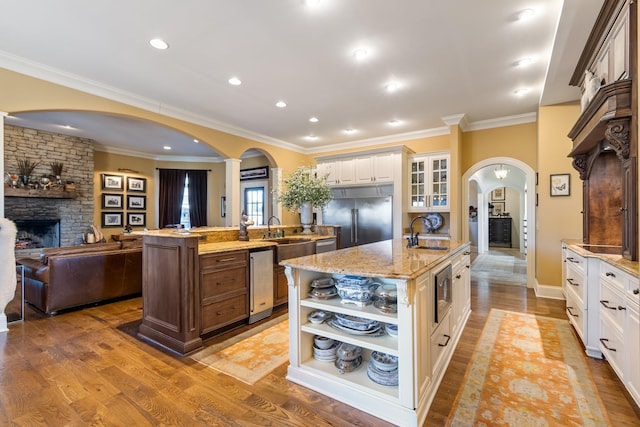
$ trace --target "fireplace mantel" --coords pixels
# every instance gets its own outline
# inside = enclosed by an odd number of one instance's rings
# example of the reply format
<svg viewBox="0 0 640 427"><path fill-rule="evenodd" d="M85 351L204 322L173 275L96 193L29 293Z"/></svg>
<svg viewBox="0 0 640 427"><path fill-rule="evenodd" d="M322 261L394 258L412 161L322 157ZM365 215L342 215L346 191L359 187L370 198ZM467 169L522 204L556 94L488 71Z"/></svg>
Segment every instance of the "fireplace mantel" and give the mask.
<svg viewBox="0 0 640 427"><path fill-rule="evenodd" d="M20 188L4 187L4 193L5 197L41 198L71 199L75 199L77 196L76 190L69 191L50 189L46 190L42 189L26 189Z"/></svg>

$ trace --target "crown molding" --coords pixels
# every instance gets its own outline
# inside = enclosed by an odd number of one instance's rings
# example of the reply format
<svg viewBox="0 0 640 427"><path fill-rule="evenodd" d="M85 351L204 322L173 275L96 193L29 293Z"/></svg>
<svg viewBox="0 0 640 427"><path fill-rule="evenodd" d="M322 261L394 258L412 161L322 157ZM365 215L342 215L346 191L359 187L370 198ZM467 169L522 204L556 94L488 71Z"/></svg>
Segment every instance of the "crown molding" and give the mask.
<svg viewBox="0 0 640 427"><path fill-rule="evenodd" d="M137 151L118 148L97 143L94 143L94 150L105 153L123 155L132 157L143 158L158 161L167 161L190 162L219 163L223 161L223 157L203 157L181 156L174 156L156 155Z"/></svg>
<svg viewBox="0 0 640 427"><path fill-rule="evenodd" d="M534 112L523 114L479 121L470 123L466 131L474 131L502 127L510 126L528 123L536 122L538 113Z"/></svg>

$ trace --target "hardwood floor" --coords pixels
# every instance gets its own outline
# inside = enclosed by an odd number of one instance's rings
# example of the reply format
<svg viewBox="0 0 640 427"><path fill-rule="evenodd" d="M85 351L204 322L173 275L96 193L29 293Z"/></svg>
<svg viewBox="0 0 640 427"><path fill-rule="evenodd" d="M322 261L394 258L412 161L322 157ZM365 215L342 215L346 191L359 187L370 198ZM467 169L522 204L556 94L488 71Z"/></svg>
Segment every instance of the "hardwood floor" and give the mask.
<svg viewBox="0 0 640 427"><path fill-rule="evenodd" d="M87 425L132 426L172 425L241 426L385 426L389 424L331 399L285 380L286 363L255 385L250 386L200 365L188 358L182 358L136 339L121 328L142 317L141 298L129 300L48 317L26 308L26 321L11 324L9 332L0 335L0 425L20 425L83 426ZM536 299L531 290L481 279L472 281L472 313L445 377L429 413L425 426L444 425L489 311L493 307L565 319L563 301ZM611 420L617 426L640 425L640 412L606 362L589 358L588 363Z"/></svg>

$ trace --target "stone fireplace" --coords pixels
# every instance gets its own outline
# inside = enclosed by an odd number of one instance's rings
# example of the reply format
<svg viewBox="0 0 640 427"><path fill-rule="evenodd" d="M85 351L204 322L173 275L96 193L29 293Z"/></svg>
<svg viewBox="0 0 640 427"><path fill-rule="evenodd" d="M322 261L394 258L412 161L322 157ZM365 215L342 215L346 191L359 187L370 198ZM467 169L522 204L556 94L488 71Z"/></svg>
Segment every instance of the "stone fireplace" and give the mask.
<svg viewBox="0 0 640 427"><path fill-rule="evenodd" d="M60 162L64 164L62 180L75 182L76 198L68 199L37 197L11 197L6 194L4 198L5 210L5 217L14 221L17 225L21 222L26 225L30 221L40 222L53 220L57 221L57 238L49 232L47 236L39 236L41 247L70 246L83 243L83 236L94 222L94 141L87 139L9 125L5 124L4 131L4 172L16 172L18 159L27 158L41 163L34 170L32 177L37 178L51 174L50 162ZM20 249L21 254L39 252L41 249Z"/></svg>
<svg viewBox="0 0 640 427"><path fill-rule="evenodd" d="M60 219L49 219L47 220L13 220L17 228L16 243L16 250L34 249L54 247L60 247Z"/></svg>

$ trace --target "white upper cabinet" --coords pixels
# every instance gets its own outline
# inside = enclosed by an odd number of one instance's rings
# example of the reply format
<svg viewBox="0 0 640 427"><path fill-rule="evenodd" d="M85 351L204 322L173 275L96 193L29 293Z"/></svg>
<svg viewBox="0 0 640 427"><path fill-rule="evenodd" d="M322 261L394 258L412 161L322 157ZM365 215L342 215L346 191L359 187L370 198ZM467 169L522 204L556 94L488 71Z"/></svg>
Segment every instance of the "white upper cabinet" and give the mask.
<svg viewBox="0 0 640 427"><path fill-rule="evenodd" d="M430 211L449 211L449 179L450 157L449 153L439 153L430 155L426 154L412 156L409 161L409 211L419 212Z"/></svg>
<svg viewBox="0 0 640 427"><path fill-rule="evenodd" d="M401 169L401 156L399 152L395 151L390 152L368 153L361 153L353 156L319 159L317 167L320 174L326 175L328 184L334 186L344 186L385 183L393 183Z"/></svg>

